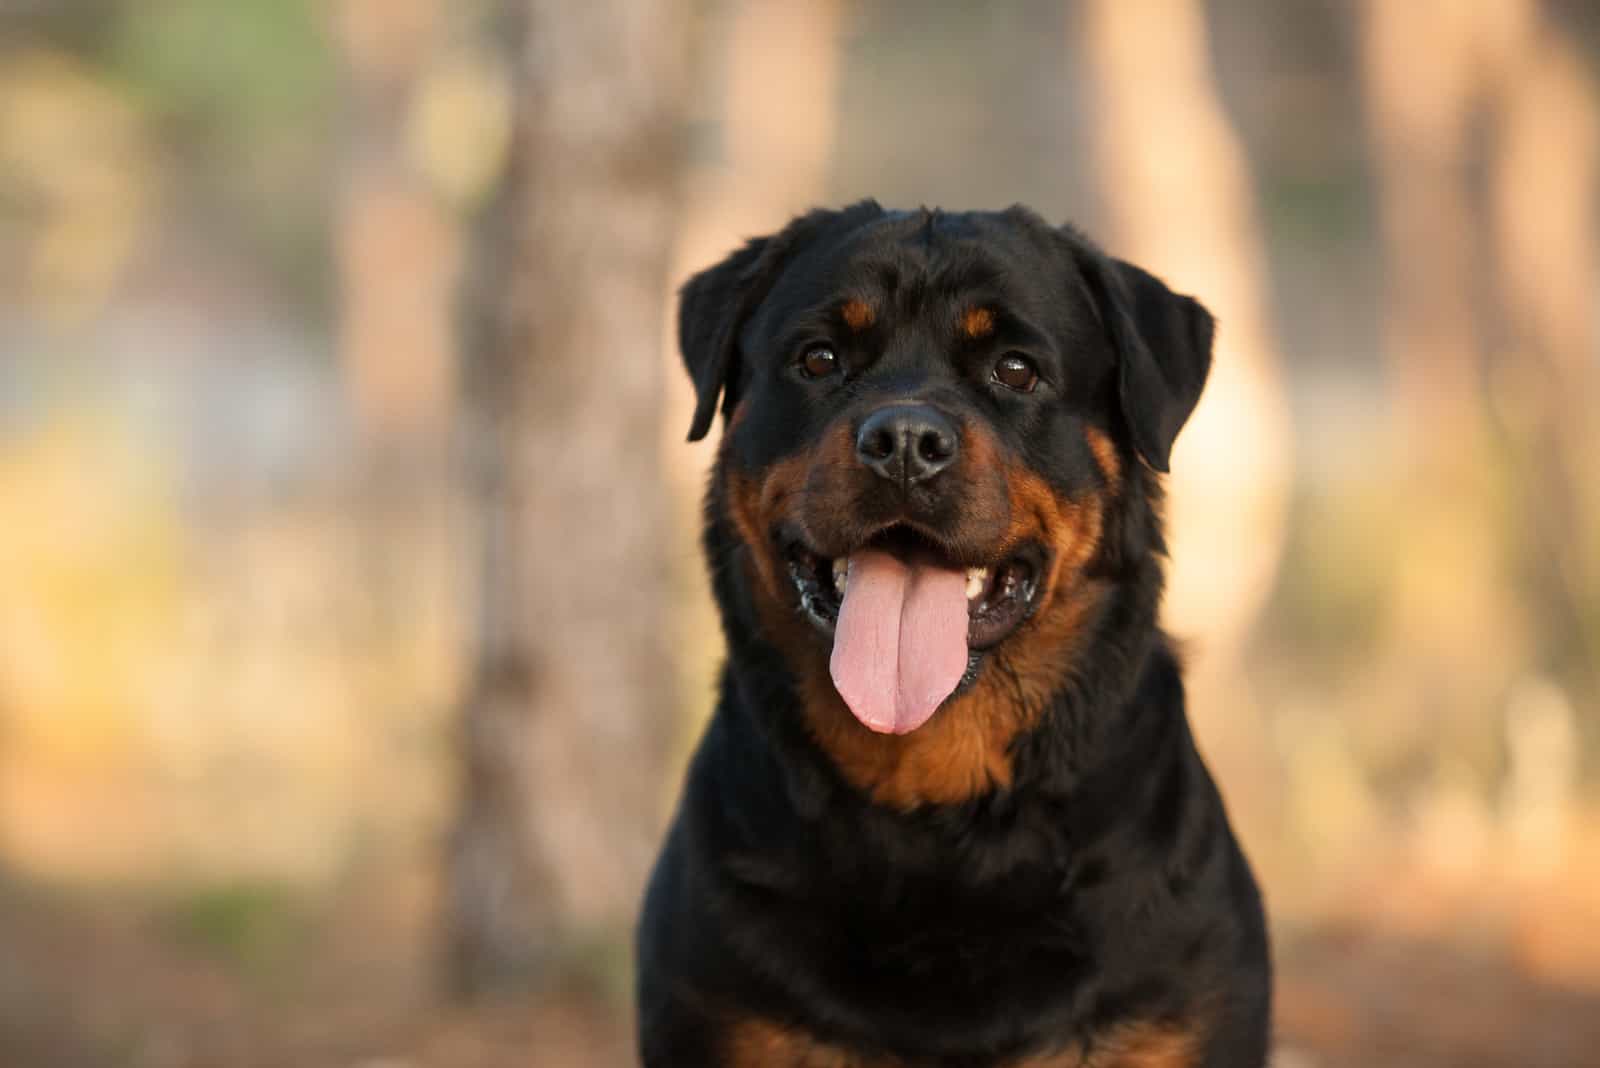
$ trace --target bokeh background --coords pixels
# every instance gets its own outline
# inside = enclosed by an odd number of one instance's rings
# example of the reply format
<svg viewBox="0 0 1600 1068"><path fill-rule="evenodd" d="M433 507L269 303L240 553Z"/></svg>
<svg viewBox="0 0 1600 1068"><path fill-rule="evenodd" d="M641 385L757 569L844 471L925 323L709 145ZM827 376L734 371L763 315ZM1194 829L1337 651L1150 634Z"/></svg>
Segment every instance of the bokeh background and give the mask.
<svg viewBox="0 0 1600 1068"><path fill-rule="evenodd" d="M0 0L0 1064L25 1068L616 1066L631 1063L626 927L708 697L719 648L694 541L696 502L715 443L683 444L691 400L670 344L670 292L689 273L806 207L872 195L892 206L1036 207L1202 298L1221 320L1216 373L1174 459L1169 626L1189 647L1196 728L1267 891L1276 930L1282 1068L1594 1064L1600 1044L1600 220L1600 8L1585 0L1041 0L988 4L902 0Z"/></svg>

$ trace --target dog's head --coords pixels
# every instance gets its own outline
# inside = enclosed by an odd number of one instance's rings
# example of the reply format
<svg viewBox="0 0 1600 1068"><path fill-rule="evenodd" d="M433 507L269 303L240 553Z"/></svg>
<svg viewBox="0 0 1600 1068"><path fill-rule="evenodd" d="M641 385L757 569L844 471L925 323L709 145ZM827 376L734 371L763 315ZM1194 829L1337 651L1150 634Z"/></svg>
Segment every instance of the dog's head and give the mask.
<svg viewBox="0 0 1600 1068"><path fill-rule="evenodd" d="M999 213L889 212L868 201L841 211L814 211L689 280L682 297L679 340L699 397L690 438L704 436L720 407L728 420L709 501L714 567L735 567L741 581L719 589L730 628L751 627L783 655L799 684L807 726L848 777L882 799L906 804L963 799L1009 777L1008 748L1068 682L1119 574L1160 552L1153 472L1165 472L1175 437L1197 402L1210 364L1213 323L1205 309L1134 266L1109 258L1071 230L1052 228L1023 208Z"/></svg>

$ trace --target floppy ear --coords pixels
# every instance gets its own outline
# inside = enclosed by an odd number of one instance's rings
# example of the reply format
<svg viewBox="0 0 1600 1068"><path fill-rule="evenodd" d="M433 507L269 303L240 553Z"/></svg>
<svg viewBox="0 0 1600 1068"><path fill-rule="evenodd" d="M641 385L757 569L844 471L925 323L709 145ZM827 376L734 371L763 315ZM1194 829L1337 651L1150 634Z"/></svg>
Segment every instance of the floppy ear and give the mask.
<svg viewBox="0 0 1600 1068"><path fill-rule="evenodd" d="M754 305L747 296L758 288L761 264L772 237L756 238L718 264L691 277L680 290L678 331L680 350L689 375L696 389L697 402L687 440L698 441L707 434L716 415L718 397L727 386L723 412L731 411L736 403L737 361L737 330Z"/></svg>
<svg viewBox="0 0 1600 1068"><path fill-rule="evenodd" d="M1215 319L1196 299L1172 292L1158 279L1139 268L1089 248L1079 259L1104 324L1119 357L1119 399L1123 416L1138 451L1153 470L1168 472L1172 445L1199 400L1211 363Z"/></svg>
<svg viewBox="0 0 1600 1068"><path fill-rule="evenodd" d="M805 240L829 223L855 223L884 213L877 202L865 199L842 210L814 210L795 219L776 235L753 239L722 262L689 278L679 294L679 341L684 363L696 390L697 402L688 437L691 442L704 438L715 418L720 393L724 415L731 412L738 402L738 386L741 374L738 334L743 325L772 289L785 263Z"/></svg>

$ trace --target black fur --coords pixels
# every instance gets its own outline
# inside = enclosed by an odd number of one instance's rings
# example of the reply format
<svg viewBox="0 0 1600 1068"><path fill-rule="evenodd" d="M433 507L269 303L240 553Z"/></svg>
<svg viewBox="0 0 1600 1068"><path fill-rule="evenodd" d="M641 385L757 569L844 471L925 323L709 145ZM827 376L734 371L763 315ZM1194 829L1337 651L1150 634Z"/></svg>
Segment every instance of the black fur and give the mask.
<svg viewBox="0 0 1600 1068"><path fill-rule="evenodd" d="M1103 320L1117 347L1121 362L1119 389L1123 415L1138 451L1156 472L1168 472L1172 443L1196 406L1210 367L1215 322L1209 312L1193 298L1172 294L1159 280L1132 264L1113 260L1089 249L1082 258L1083 272L1095 294Z"/></svg>
<svg viewBox="0 0 1600 1068"><path fill-rule="evenodd" d="M718 1064L726 1028L747 1016L795 1027L839 1050L895 1057L908 1066L983 1068L1079 1043L1088 1050L1123 1023L1205 1019L1198 1066L1259 1066L1265 1062L1271 979L1259 894L1188 730L1179 664L1155 621L1163 577L1156 471L1166 471L1173 439L1196 403L1210 362L1211 318L1199 304L1019 207L1003 213L886 212L870 201L836 212L814 212L690 280L683 292L679 338L699 397L691 439L706 433L722 393L725 413L745 407L721 462L755 473L807 446L841 409L887 395L930 391L991 428L1029 468L1065 497L1105 483L1084 442L1085 427L1106 428L1125 461L1089 577L1107 587L1063 685L1032 729L1013 742L1013 784L965 802L900 811L874 803L844 778L804 725L790 655L762 634L748 547L730 522L721 479L707 497L705 545L729 651L718 705L692 763L679 809L653 876L638 934L640 1043L646 1066ZM1004 308L995 340L968 351L940 339L952 303L972 298ZM823 332L851 372L826 389L793 375L794 348ZM1037 361L1043 382L1034 394L1016 396L986 383L983 361L1012 349ZM843 293L872 292L885 310L870 331L847 335L817 311Z"/></svg>

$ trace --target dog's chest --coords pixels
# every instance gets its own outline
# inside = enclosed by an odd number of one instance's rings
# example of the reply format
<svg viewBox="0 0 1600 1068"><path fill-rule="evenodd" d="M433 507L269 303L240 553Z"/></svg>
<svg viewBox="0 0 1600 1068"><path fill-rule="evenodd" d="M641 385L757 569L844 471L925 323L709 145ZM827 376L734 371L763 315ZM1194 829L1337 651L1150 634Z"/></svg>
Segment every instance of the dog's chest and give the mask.
<svg viewBox="0 0 1600 1068"><path fill-rule="evenodd" d="M988 1064L964 1058L959 1068L1191 1068L1199 1063L1199 1037L1195 1029L1167 1024L1125 1024L1100 1037L1089 1048L1075 1042L1054 1050L996 1060ZM780 1026L760 1018L741 1021L731 1031L725 1050L725 1068L934 1068L946 1068L945 1062L906 1060L892 1055L854 1051L819 1041L801 1029Z"/></svg>

